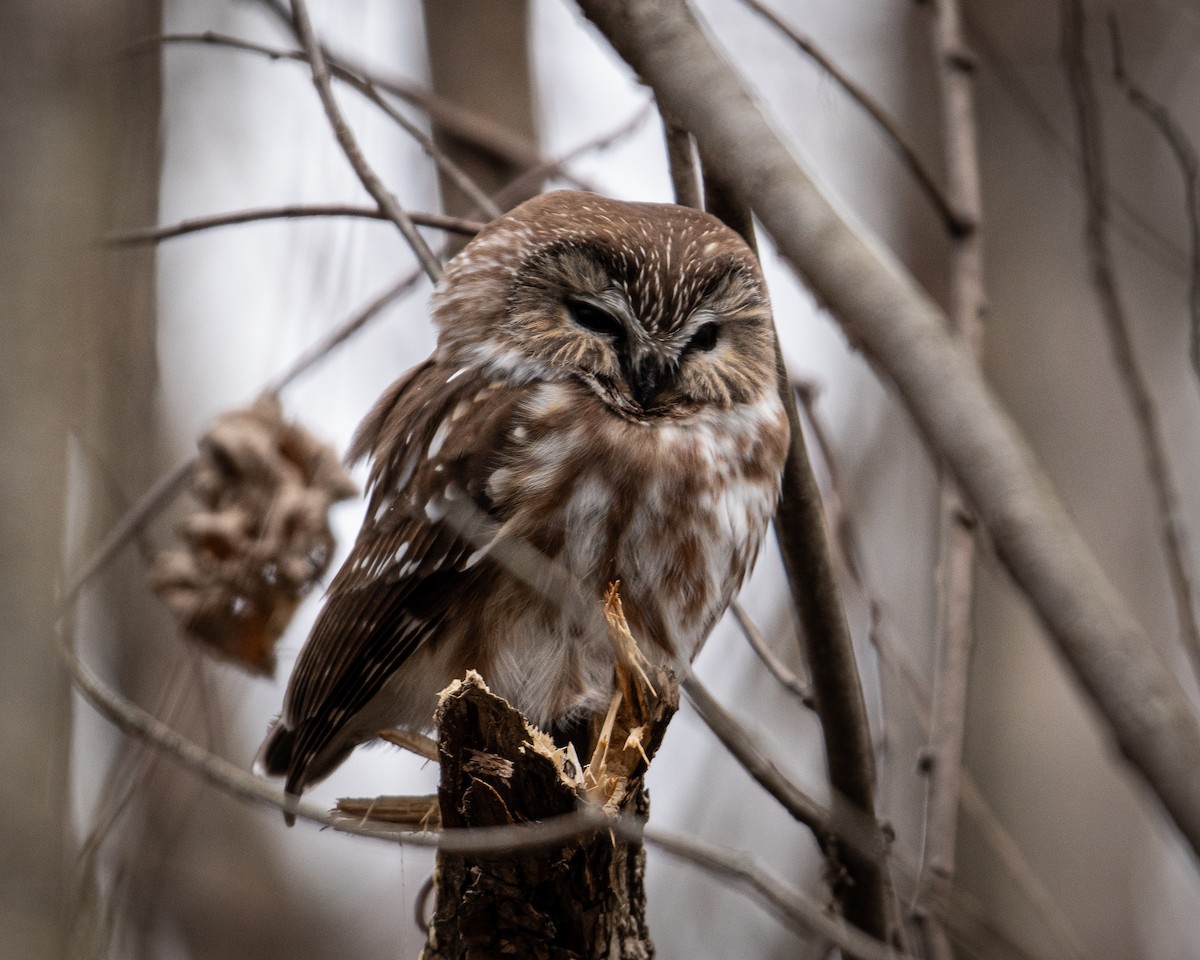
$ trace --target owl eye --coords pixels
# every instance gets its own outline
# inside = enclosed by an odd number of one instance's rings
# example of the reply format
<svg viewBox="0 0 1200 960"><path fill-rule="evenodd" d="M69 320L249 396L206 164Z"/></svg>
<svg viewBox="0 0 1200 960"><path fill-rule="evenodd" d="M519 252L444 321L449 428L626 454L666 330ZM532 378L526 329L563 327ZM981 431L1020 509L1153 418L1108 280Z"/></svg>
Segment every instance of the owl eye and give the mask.
<svg viewBox="0 0 1200 960"><path fill-rule="evenodd" d="M566 305L572 319L579 325L592 332L622 340L626 333L620 321L611 314L588 302L574 299L567 299Z"/></svg>
<svg viewBox="0 0 1200 960"><path fill-rule="evenodd" d="M685 353L695 350L703 352L711 351L717 344L719 337L719 325L714 322L708 322L701 325L684 348Z"/></svg>

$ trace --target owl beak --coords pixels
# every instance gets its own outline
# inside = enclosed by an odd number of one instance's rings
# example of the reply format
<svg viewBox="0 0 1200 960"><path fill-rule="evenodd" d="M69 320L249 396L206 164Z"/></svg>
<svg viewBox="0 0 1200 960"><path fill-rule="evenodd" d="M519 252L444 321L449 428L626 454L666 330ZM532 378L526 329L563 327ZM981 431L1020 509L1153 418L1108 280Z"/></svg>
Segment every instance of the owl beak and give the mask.
<svg viewBox="0 0 1200 960"><path fill-rule="evenodd" d="M636 366L628 380L633 397L643 411L650 409L655 406L655 400L674 379L674 369L657 358L648 357Z"/></svg>

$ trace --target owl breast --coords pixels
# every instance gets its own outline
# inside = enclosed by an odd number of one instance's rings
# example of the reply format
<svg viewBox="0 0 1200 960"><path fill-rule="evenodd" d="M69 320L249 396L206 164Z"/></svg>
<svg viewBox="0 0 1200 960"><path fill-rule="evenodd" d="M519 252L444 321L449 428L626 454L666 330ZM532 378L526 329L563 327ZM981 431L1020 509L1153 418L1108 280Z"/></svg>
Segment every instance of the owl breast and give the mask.
<svg viewBox="0 0 1200 960"><path fill-rule="evenodd" d="M591 601L596 627L601 623L600 599L609 583L618 580L630 627L647 655L665 665L690 660L730 602L752 564L777 500L787 433L785 415L773 390L756 403L676 417L634 421L615 415L585 387L571 383L547 383L533 391L513 427L511 452L488 479L487 494L508 518L504 532L527 542L580 585L582 597ZM540 596L512 606L509 619L492 622L507 635L482 671L492 685L537 722L602 705L610 690L613 658L602 629L581 629L578 617L554 596Z"/></svg>

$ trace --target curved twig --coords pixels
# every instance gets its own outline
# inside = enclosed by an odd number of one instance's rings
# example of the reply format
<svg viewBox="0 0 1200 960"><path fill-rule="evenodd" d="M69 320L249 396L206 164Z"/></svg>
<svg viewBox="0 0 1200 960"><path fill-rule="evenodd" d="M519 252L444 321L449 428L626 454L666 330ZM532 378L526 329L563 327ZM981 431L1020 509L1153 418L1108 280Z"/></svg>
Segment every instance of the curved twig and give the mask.
<svg viewBox="0 0 1200 960"><path fill-rule="evenodd" d="M853 956L871 960L907 960L879 941L858 930L838 923L815 901L790 888L748 854L726 850L715 845L646 827L642 819L626 816L611 819L592 806L581 807L577 813L539 823L446 832L436 834L403 832L346 820L312 804L302 802L187 739L104 684L60 638L59 652L78 689L101 714L126 734L148 741L186 768L233 797L271 807L340 832L412 846L440 849L447 852L500 855L546 847L602 829L628 842L645 842L711 873L731 880L789 926L826 937Z"/></svg>
<svg viewBox="0 0 1200 960"><path fill-rule="evenodd" d="M216 228L247 223L283 219L343 217L370 219L384 221L390 219L378 207L344 204L321 204L317 205L292 205L264 208L254 208L186 219L172 225L136 229L107 235L104 239L104 243L119 246L158 242ZM410 211L409 216L413 223L467 236L473 236L483 227L483 223L444 215Z"/></svg>
<svg viewBox="0 0 1200 960"><path fill-rule="evenodd" d="M772 676L807 708L812 709L814 704L811 686L790 669L770 647L759 628L739 601L734 600L731 604L730 608L746 640Z"/></svg>

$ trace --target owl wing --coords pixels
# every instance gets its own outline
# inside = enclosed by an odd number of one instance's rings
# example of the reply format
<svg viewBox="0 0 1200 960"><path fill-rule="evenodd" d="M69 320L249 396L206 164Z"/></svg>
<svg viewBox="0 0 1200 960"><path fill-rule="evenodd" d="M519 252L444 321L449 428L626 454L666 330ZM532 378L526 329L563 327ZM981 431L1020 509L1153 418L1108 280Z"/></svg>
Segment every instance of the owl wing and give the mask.
<svg viewBox="0 0 1200 960"><path fill-rule="evenodd" d="M293 794L329 773L358 743L340 734L347 723L381 690L388 679L421 644L435 642L445 618L466 607L497 573L490 561L471 563L472 556L505 519L487 495L486 481L505 456L517 410L527 391L480 382L473 370L455 370L432 359L414 369L390 387L360 427L350 450L351 459L372 456L367 514L352 551L332 583L324 605L294 669L281 718L260 753L267 773L287 775L286 790Z"/></svg>

